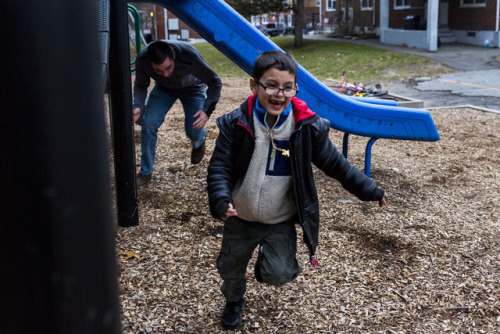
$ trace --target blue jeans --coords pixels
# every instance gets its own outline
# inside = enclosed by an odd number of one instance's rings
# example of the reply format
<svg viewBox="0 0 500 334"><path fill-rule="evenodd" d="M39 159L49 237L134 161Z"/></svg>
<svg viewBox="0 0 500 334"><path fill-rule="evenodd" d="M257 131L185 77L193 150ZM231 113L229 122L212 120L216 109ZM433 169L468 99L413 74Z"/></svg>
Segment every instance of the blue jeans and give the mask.
<svg viewBox="0 0 500 334"><path fill-rule="evenodd" d="M153 173L153 169L155 157L158 130L164 121L167 114L177 99L181 101L184 111L185 117L184 126L187 137L191 140L191 144L194 148L198 148L202 144L205 139L206 129L204 128L198 130L193 128L193 122L195 121L194 114L202 109L206 96L205 91L184 92L180 91L167 91L156 84L149 95L144 113L142 114L137 123L141 126L141 161L140 174L147 175Z"/></svg>

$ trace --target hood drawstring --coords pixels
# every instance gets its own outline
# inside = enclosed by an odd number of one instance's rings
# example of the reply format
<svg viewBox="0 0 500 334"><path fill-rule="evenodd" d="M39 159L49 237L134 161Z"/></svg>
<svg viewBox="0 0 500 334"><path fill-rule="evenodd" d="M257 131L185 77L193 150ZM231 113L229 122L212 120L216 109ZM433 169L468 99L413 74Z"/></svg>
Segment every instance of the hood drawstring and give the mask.
<svg viewBox="0 0 500 334"><path fill-rule="evenodd" d="M273 129L275 124L278 123L280 116L279 114L278 117L273 127L270 127L267 122L267 111L264 117L265 126L266 126L268 130L268 134L270 138L271 143L274 150L277 150L281 152L283 156L288 157L290 157L290 154L289 150L280 148L275 145L274 140L274 131Z"/></svg>

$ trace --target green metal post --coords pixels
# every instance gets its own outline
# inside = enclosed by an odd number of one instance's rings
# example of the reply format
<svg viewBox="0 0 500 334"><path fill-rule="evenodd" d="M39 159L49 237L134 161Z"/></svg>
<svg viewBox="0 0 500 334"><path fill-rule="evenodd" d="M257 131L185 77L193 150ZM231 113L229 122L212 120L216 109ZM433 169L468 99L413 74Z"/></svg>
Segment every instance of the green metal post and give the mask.
<svg viewBox="0 0 500 334"><path fill-rule="evenodd" d="M141 50L140 28L140 19L139 14L136 8L128 3L127 8L129 12L131 12L134 18L135 37L136 43L136 52L138 55ZM131 62L131 66L135 64L135 60ZM132 72L135 71L135 67L131 69Z"/></svg>

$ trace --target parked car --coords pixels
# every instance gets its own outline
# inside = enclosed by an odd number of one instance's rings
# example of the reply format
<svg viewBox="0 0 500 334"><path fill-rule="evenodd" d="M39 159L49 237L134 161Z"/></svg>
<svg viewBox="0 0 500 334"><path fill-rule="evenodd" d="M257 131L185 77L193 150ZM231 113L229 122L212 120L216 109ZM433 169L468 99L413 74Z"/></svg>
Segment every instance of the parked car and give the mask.
<svg viewBox="0 0 500 334"><path fill-rule="evenodd" d="M269 36L275 36L282 35L284 34L286 30L286 25L283 23L278 23L270 23L266 25L266 31Z"/></svg>
<svg viewBox="0 0 500 334"><path fill-rule="evenodd" d="M269 35L267 31L267 28L264 26L256 26L256 30L257 29L266 36L270 36Z"/></svg>

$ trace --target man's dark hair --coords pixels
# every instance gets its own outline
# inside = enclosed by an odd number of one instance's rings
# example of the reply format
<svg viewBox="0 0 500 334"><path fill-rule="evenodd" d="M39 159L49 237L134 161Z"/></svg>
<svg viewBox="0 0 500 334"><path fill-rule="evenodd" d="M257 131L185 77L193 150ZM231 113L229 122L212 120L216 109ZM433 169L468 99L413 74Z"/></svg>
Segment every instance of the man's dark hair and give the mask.
<svg viewBox="0 0 500 334"><path fill-rule="evenodd" d="M277 50L272 50L264 52L258 56L254 64L253 73L253 78L259 80L266 71L270 68L275 68L281 71L287 71L295 77L295 81L297 78L297 65L294 59L289 55L281 51Z"/></svg>
<svg viewBox="0 0 500 334"><path fill-rule="evenodd" d="M170 44L164 41L154 41L148 45L147 50L147 55L149 59L152 63L160 65L168 58L172 60L174 59L174 51Z"/></svg>

